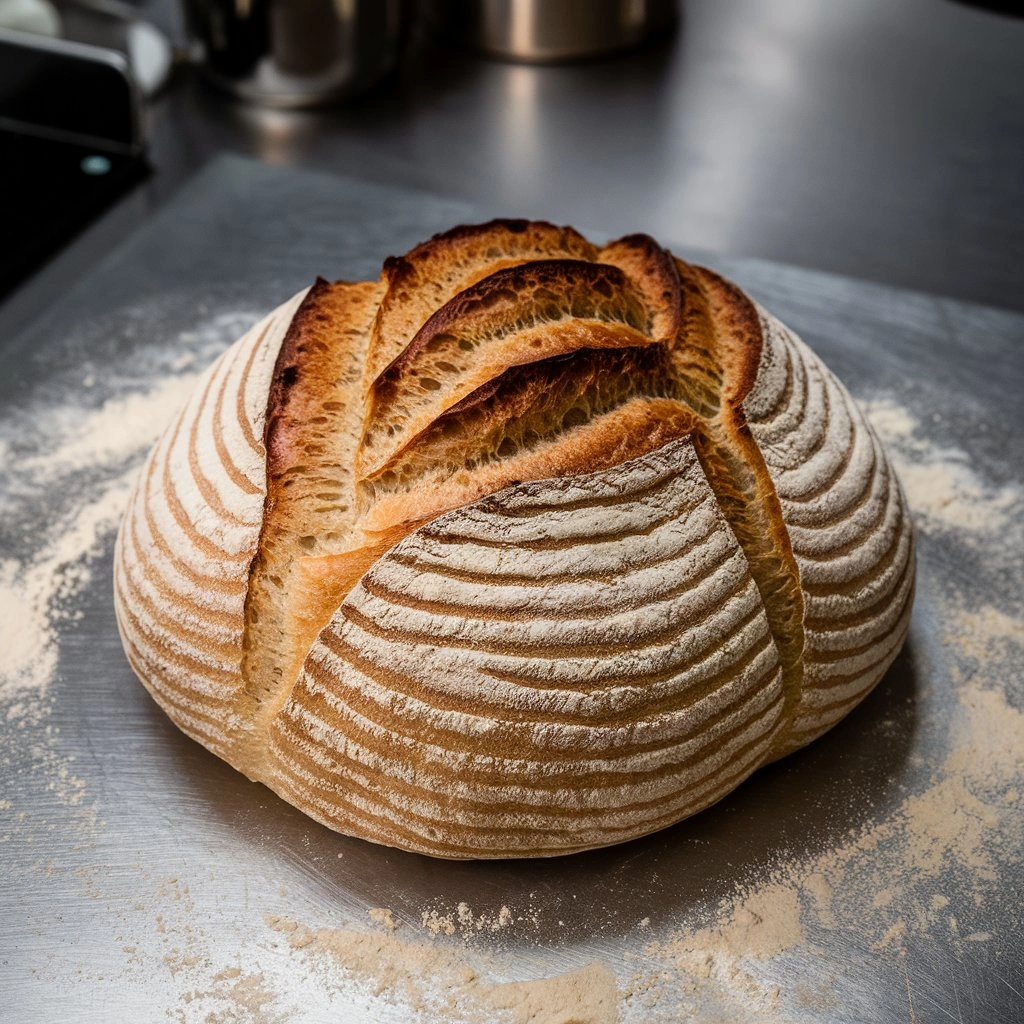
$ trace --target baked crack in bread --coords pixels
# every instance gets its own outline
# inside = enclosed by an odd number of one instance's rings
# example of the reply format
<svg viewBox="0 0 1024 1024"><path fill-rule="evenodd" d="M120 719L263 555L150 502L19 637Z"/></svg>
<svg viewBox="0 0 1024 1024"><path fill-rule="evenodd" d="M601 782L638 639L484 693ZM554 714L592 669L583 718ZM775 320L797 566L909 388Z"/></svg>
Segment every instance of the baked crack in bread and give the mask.
<svg viewBox="0 0 1024 1024"><path fill-rule="evenodd" d="M498 221L450 231L386 263L377 282L318 282L271 313L216 362L147 460L119 532L115 561L116 610L127 658L151 694L183 731L320 822L353 836L446 859L549 856L621 842L677 822L718 800L760 767L827 732L877 684L900 649L908 629L914 582L913 537L901 488L875 434L840 383L798 338L730 283L637 234L597 248L574 230L536 222Z"/></svg>

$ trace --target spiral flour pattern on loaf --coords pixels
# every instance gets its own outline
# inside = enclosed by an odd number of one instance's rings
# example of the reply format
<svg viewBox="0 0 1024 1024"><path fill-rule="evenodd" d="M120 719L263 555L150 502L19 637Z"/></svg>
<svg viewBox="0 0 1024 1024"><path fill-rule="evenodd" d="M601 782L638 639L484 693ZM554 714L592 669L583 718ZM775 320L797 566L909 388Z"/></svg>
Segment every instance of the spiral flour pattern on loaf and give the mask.
<svg viewBox="0 0 1024 1024"><path fill-rule="evenodd" d="M207 371L187 405L150 453L130 500L131 510L119 531L115 561L118 618L125 649L132 666L178 726L223 757L238 741L230 721L242 682L240 671L243 647L243 610L266 496L264 433L267 392L280 346L303 297L302 292L258 324Z"/></svg>
<svg viewBox="0 0 1024 1024"><path fill-rule="evenodd" d="M777 654L747 564L686 439L609 472L525 486L446 515L402 541L368 571L321 634L270 739L276 787L331 824L343 806L349 831L424 852L468 856L494 851L545 854L611 843L674 822L720 798L762 762L781 721L782 695Z"/></svg>
<svg viewBox="0 0 1024 1024"><path fill-rule="evenodd" d="M801 747L839 721L879 679L900 650L909 625L914 583L911 522L900 487L878 439L842 385L798 337L761 310L764 344L757 382L745 405L752 431L770 469L780 501L800 575L805 604L803 686L796 720L783 752Z"/></svg>
<svg viewBox="0 0 1024 1024"><path fill-rule="evenodd" d="M804 344L726 280L675 258L644 235L596 247L571 229L538 222L496 221L452 230L387 263L378 282L318 283L277 310L218 361L149 457L121 527L115 559L116 608L125 648L135 672L182 730L313 817L341 832L412 851L450 858L549 856L624 841L679 821L718 800L759 767L825 733L878 683L906 638L913 592L913 537L900 486L877 439L844 388Z"/></svg>

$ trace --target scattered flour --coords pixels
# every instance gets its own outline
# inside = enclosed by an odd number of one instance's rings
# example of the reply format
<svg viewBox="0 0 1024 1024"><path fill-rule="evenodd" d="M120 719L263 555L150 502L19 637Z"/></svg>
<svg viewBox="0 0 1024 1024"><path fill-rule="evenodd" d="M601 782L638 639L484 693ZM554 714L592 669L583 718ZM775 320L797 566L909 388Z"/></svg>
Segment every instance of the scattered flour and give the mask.
<svg viewBox="0 0 1024 1024"><path fill-rule="evenodd" d="M505 983L481 978L478 964L471 964L464 954L436 942L403 941L392 935L341 929L311 929L289 918L269 914L265 921L270 928L287 936L288 945L323 970L338 971L368 987L373 996L399 1001L414 1012L417 1020L450 1024L615 1024L619 1019L619 998L614 973L598 962L549 978Z"/></svg>
<svg viewBox="0 0 1024 1024"><path fill-rule="evenodd" d="M181 915L149 914L138 938L126 924L125 969L149 977L154 935L164 944L158 960L169 978L187 985L170 1020L270 1024L295 1019L293 979L299 964L318 975L324 992L355 984L371 1003L407 1010L415 1021L472 1024L613 1024L628 1010L631 1020L644 1019L663 1002L674 1020L726 1021L789 1020L796 1009L827 1017L831 978L780 988L777 964L815 947L823 933L842 931L845 945L902 964L909 945L939 934L978 949L1003 939L987 911L996 880L1024 847L1024 715L1014 702L1024 650L1024 625L1019 602L981 603L951 592L939 608L953 698L947 751L932 768L930 784L903 795L894 808L820 854L767 866L760 881L739 887L717 906L703 925L656 934L653 929L630 981L623 987L608 967L597 963L540 980L512 981L479 950L445 941L446 936L491 936L521 919L507 906L482 914L466 903L424 910L420 925L438 941L399 938L393 912L384 906L367 909L372 930L309 928L286 916L268 916L266 922L285 947L253 940L236 963L218 970L187 889L176 879L164 881L154 899L173 900ZM0 559L0 700L7 723L33 722L41 751L33 762L66 805L81 804L85 785L52 751L57 737L39 716L58 665L58 632L76 616L75 599L90 582L93 562L108 546L141 456L194 384L194 357L177 354L148 385L95 399L109 378L67 391L63 402L31 411L39 435L26 439L23 425L0 419L0 529L8 539ZM971 538L981 573L999 559L1006 530L1018 527L1024 505L1020 486L992 486L977 473L963 452L929 443L919 421L891 399L866 403L872 422L891 450L923 534ZM222 346L240 334L249 319L239 313L210 327ZM3 799L0 812L17 815L17 800ZM205 347L212 335L196 332Z"/></svg>
<svg viewBox="0 0 1024 1024"><path fill-rule="evenodd" d="M390 908L373 907L367 910L369 918L372 922L385 928L390 932L394 932L398 927L398 923L394 920L393 913Z"/></svg>
<svg viewBox="0 0 1024 1024"><path fill-rule="evenodd" d="M38 537L39 547L26 562L9 559L0 562L0 650L4 651L0 665L0 698L8 701L27 689L35 697L42 696L54 674L57 663L57 624L75 616L69 608L72 598L88 584L92 576L90 563L102 550L106 540L115 528L128 498L135 468L103 483L93 498L43 528Z"/></svg>
<svg viewBox="0 0 1024 1024"><path fill-rule="evenodd" d="M432 935L454 935L458 931L466 940L479 932L497 932L511 925L516 918L508 906L504 905L496 912L487 912L477 913L464 901L458 903L453 911L444 914L433 907L421 912L421 926ZM535 920L535 914L527 918L519 915L518 920Z"/></svg>
<svg viewBox="0 0 1024 1024"><path fill-rule="evenodd" d="M19 460L16 468L18 477L30 481L33 487L51 485L68 476L81 476L83 471L117 465L148 449L158 436L175 410L183 404L194 388L198 373L183 373L157 381L151 388L106 401L98 408L83 414L83 410L65 406L48 413L50 421L48 430L57 442L45 452L29 455Z"/></svg>
<svg viewBox="0 0 1024 1024"><path fill-rule="evenodd" d="M967 454L959 449L936 445L918 419L891 398L880 398L860 403L890 453L918 524L925 531L955 531L967 536L997 533L1013 522L1019 526L1022 512L1022 491L1019 484L995 487L983 480L971 465Z"/></svg>
<svg viewBox="0 0 1024 1024"><path fill-rule="evenodd" d="M166 423L194 387L198 374L169 367L184 345L200 351L204 363L256 317L231 313L139 352L119 367L84 373L81 367L56 374L25 395L12 398L0 412L0 725L10 734L0 746L0 778L17 779L17 792L3 809L11 830L0 836L0 842L54 827L39 818L40 806L29 794L47 793L74 813L67 821L75 824L79 845L86 842L81 830L96 827L97 808L85 800L85 784L61 749L59 728L51 723L52 685L59 667L59 641L83 615L81 596L93 582L94 563L109 547L141 460ZM87 328L102 337L107 325L95 324Z"/></svg>
<svg viewBox="0 0 1024 1024"><path fill-rule="evenodd" d="M783 956L798 947L813 948L822 932L844 932L843 947L904 959L908 945L939 935L957 937L963 921L971 922L961 942L991 942L985 905L998 897L997 879L1007 866L1018 861L1024 845L1024 818L1016 798L1024 777L1024 714L1008 704L1004 692L975 681L959 691L952 748L935 774L935 781L921 792L909 795L886 817L854 833L831 849L810 859L779 863L760 883L742 887L720 905L715 921L705 928L679 931L648 943L644 950L646 966L634 974L626 1001L642 1003L671 995L697 1019L741 1021L785 1020L797 994L779 989L777 968L761 962ZM827 975L803 986L803 999L823 1014L828 1007L832 979ZM1019 646L1013 654L1018 661L1024 653Z"/></svg>
<svg viewBox="0 0 1024 1024"><path fill-rule="evenodd" d="M177 355L169 369L166 348L155 348L135 359L131 369L142 377L125 380L110 369L97 384L96 374L64 379L25 407L0 419L0 637L0 699L11 716L43 697L57 667L58 625L76 616L73 600L92 579L91 563L104 551L126 504L138 462L193 389L199 373L189 369L196 356L191 352ZM233 340L255 316L233 313L216 315L208 324L182 333L172 344L177 348L184 344L199 348L205 357Z"/></svg>
<svg viewBox="0 0 1024 1024"><path fill-rule="evenodd" d="M671 992L693 1019L722 1021L785 1020L802 1007L827 1017L834 978L824 975L817 986L807 983L781 991L773 964L800 947L812 949L822 933L843 931L843 948L894 958L905 973L908 946L942 935L944 942L985 944L1001 937L989 928L988 902L1000 903L998 880L1024 851L1024 813L1018 797L1024 786L1024 714L1021 710L1020 667L1024 660L1024 564L1019 557L1010 567L1016 592L999 604L974 602L969 593L947 588L937 608L952 708L947 752L933 768L927 786L905 796L892 810L819 855L775 864L757 884L742 886L721 903L712 923L703 928L681 930L648 942L644 952L648 965L634 973L626 1003L653 1006ZM965 453L933 445L923 437L918 420L892 400L864 403L876 428L889 447L922 532L941 541L949 534L971 541L978 579L991 579L996 569L1006 567L1007 531L1020 528L1024 487L990 487L972 470ZM907 974L909 1007L914 1006Z"/></svg>
<svg viewBox="0 0 1024 1024"><path fill-rule="evenodd" d="M284 1024L293 1017L273 1008L278 996L268 986L263 972L243 973L240 968L227 968L214 975L208 987L186 992L181 1001L182 1005L167 1015L170 1019L185 1024L200 1020L205 1024Z"/></svg>

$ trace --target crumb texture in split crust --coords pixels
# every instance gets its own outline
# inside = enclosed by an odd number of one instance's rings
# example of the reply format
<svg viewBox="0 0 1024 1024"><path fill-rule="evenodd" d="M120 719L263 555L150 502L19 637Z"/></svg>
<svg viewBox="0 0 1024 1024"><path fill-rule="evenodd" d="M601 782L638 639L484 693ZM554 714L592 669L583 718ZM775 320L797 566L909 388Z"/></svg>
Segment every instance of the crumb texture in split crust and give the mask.
<svg viewBox="0 0 1024 1024"><path fill-rule="evenodd" d="M879 440L843 386L801 340L729 282L637 234L597 247L570 228L540 222L497 221L453 229L388 262L376 282L318 281L259 322L212 366L144 463L119 533L115 558L115 605L126 654L146 688L183 731L314 818L346 834L447 859L549 856L625 841L676 822L719 800L759 767L817 738L853 708L880 680L907 636L914 583L913 536L902 491Z"/></svg>

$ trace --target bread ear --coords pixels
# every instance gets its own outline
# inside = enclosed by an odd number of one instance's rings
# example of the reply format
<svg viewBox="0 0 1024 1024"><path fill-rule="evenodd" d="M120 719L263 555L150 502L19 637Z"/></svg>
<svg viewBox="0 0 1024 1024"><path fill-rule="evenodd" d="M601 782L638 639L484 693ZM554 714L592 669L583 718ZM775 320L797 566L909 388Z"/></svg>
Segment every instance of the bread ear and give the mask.
<svg viewBox="0 0 1024 1024"><path fill-rule="evenodd" d="M394 358L399 356L430 317L456 295L497 270L535 260L560 259L594 261L599 250L572 228L535 221L497 219L481 225L460 226L438 235L402 256L389 258L384 264L383 279L387 287L375 319L366 355L363 383L364 394Z"/></svg>
<svg viewBox="0 0 1024 1024"><path fill-rule="evenodd" d="M570 358L551 359L512 368L441 415L379 472L358 482L362 525L376 531L404 521L418 521L491 493L515 481L579 473L619 463L691 431L694 419L687 409L661 396L664 379L664 353L654 345L612 350L579 350Z"/></svg>
<svg viewBox="0 0 1024 1024"><path fill-rule="evenodd" d="M375 380L367 396L363 431L355 465L361 480L381 472L386 465L435 420L477 390L511 369L584 349L612 349L655 344L646 332L650 315L637 288L617 267L569 260L547 260L498 270L460 293L431 316L400 355Z"/></svg>
<svg viewBox="0 0 1024 1024"><path fill-rule="evenodd" d="M635 234L611 242L602 248L597 257L597 261L620 269L639 291L648 312L647 335L660 343L672 343L678 336L682 322L682 285L677 264L672 255L647 235Z"/></svg>

